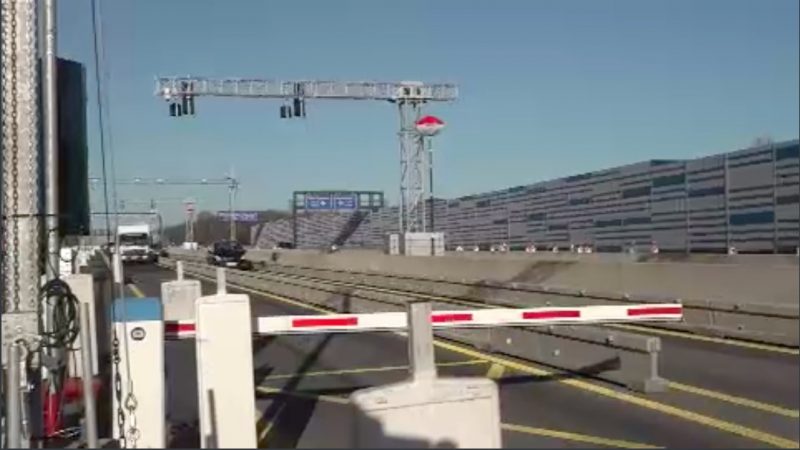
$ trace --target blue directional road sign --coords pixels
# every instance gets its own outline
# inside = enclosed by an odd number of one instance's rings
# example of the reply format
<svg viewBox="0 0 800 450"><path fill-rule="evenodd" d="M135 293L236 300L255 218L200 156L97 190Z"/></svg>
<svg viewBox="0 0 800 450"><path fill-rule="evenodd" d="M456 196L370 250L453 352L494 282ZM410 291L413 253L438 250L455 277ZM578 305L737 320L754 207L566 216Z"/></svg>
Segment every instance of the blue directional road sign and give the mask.
<svg viewBox="0 0 800 450"><path fill-rule="evenodd" d="M237 222L249 222L253 223L258 222L258 217L259 215L257 211L234 211L234 220ZM221 220L230 221L230 211L217 211L217 217Z"/></svg>
<svg viewBox="0 0 800 450"><path fill-rule="evenodd" d="M309 210L327 210L333 208L331 198L330 196L307 196L305 199L305 208Z"/></svg>
<svg viewBox="0 0 800 450"><path fill-rule="evenodd" d="M347 195L345 196L334 196L333 200L335 209L356 209L357 205L357 201L356 196L352 195Z"/></svg>

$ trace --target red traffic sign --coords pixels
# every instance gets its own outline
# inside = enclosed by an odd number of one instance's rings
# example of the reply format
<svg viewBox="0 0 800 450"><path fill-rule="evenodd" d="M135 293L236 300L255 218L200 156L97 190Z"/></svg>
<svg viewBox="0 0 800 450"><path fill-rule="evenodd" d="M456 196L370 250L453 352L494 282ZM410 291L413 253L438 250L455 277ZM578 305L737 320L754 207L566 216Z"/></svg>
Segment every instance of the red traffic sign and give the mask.
<svg viewBox="0 0 800 450"><path fill-rule="evenodd" d="M442 120L434 116L429 116L421 117L415 124L416 129L419 133L425 136L432 136L437 134L444 128L445 124Z"/></svg>

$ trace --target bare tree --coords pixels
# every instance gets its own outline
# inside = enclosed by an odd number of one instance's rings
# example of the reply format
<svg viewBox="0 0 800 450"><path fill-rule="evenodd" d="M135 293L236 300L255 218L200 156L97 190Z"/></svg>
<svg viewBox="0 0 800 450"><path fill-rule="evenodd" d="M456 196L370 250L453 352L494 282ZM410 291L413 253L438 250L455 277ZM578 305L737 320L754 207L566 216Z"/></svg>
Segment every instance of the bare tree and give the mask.
<svg viewBox="0 0 800 450"><path fill-rule="evenodd" d="M768 135L765 134L754 139L751 145L754 148L766 146L771 144L775 142L774 141L772 137Z"/></svg>

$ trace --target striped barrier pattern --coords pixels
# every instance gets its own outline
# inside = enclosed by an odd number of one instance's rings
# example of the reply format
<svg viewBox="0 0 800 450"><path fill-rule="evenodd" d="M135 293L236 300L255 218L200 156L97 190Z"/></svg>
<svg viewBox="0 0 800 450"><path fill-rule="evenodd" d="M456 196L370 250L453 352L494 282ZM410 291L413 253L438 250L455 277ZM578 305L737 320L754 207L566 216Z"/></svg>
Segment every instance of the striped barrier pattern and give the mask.
<svg viewBox="0 0 800 450"><path fill-rule="evenodd" d="M625 305L602 305L568 308L496 309L437 311L431 314L431 322L434 328L524 326L563 325L609 323L651 322L656 321L678 321L682 319L683 312L681 304L671 303L663 304ZM407 315L401 311L364 314L303 315L296 316L292 315L254 318L254 335L266 335L382 331L403 330L407 328ZM195 321L188 320L166 321L165 331L167 339L180 339L193 337L195 333Z"/></svg>

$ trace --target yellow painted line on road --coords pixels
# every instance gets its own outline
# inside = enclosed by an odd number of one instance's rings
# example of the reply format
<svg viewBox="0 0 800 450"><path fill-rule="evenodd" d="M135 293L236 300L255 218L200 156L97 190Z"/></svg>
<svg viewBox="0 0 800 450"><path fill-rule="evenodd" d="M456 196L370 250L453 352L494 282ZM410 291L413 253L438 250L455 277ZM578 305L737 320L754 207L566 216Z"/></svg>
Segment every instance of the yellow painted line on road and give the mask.
<svg viewBox="0 0 800 450"><path fill-rule="evenodd" d="M374 367L324 371L302 373L302 377L316 377L354 374L371 373L407 370L410 366L386 366L382 367ZM481 359L435 364L439 367L454 367L475 365L486 364L486 360ZM260 380L267 381L296 378L299 374L280 374L267 376Z"/></svg>
<svg viewBox="0 0 800 450"><path fill-rule="evenodd" d="M486 377L495 380L501 379L503 377L505 370L504 366L496 363L492 363L486 374Z"/></svg>
<svg viewBox="0 0 800 450"><path fill-rule="evenodd" d="M260 387L256 387L256 391L260 393L301 398L311 399L344 405L348 405L350 403L347 397L329 395L317 394L299 391L287 391L280 388L276 388L259 386Z"/></svg>
<svg viewBox="0 0 800 450"><path fill-rule="evenodd" d="M351 287L363 290L389 294L406 296L409 295L419 298L449 303L481 308L485 309L489 307L485 302L450 298L428 294L408 291L394 290L396 289L368 285L345 281L325 279L302 275L281 273L277 272L266 272L266 274L281 277L296 279L298 280L303 279L315 281L336 286Z"/></svg>
<svg viewBox="0 0 800 450"><path fill-rule="evenodd" d="M581 434L557 430L519 425L502 423L500 429L526 434L553 438L591 444L617 448L644 449L649 449L664 448L652 445L622 440L611 439L597 436Z"/></svg>
<svg viewBox="0 0 800 450"><path fill-rule="evenodd" d="M657 334L675 337L692 340L702 341L739 347L785 354L796 355L800 355L800 349L790 348L752 342L708 336L704 336L692 333L678 331L624 324L606 324L607 327L639 332Z"/></svg>
<svg viewBox="0 0 800 450"><path fill-rule="evenodd" d="M622 440L610 439L602 437L575 433L564 431L513 424L501 423L501 429L519 433L598 445L619 448L644 449L653 449L662 447ZM350 403L348 397L327 395L298 391L288 391L277 388L257 387L256 391L266 394L312 399L342 405L347 405Z"/></svg>
<svg viewBox="0 0 800 450"><path fill-rule="evenodd" d="M684 409L615 390L580 379L570 378L558 379L560 383L589 392L678 418L780 448L800 448L800 442L788 439L766 432ZM476 359L482 359L502 365L508 368L537 376L552 376L553 373L533 366L508 359L488 354L440 340L435 340L434 345L438 347ZM335 314L326 309L273 294L244 287L236 286L239 290L253 293L257 295L327 314ZM211 277L196 275L207 279Z"/></svg>
<svg viewBox="0 0 800 450"><path fill-rule="evenodd" d="M268 437L270 433L274 428L280 416L287 404L282 404L270 419L266 419L262 417L260 411L256 411L257 415L256 426L257 448L266 448L268 441Z"/></svg>
<svg viewBox="0 0 800 450"><path fill-rule="evenodd" d="M140 298L144 298L146 297L144 293L134 284L132 283L127 285L131 291L136 297Z"/></svg>
<svg viewBox="0 0 800 450"><path fill-rule="evenodd" d="M747 407L766 412L784 416L791 418L800 418L800 411L786 408L749 399L730 395L676 382L668 382L670 388L689 393L711 398L729 403Z"/></svg>
<svg viewBox="0 0 800 450"><path fill-rule="evenodd" d="M684 339L708 342L758 350L795 355L800 355L800 349L791 348L745 341L734 339L705 336L689 332L667 330L627 324L605 324L606 327L670 336ZM396 295L409 295L424 299L470 306L476 306L480 308L487 308L493 306L484 302L451 298L428 294L404 291L368 285L360 285L356 283L324 279L325 283L357 288ZM273 275L297 279L301 277L314 280L314 277L300 275L276 273L269 273Z"/></svg>
<svg viewBox="0 0 800 450"><path fill-rule="evenodd" d="M647 399L628 393L616 391L607 387L591 383L580 379L559 379L558 382L602 396L611 398L651 410L740 436L780 448L798 448L800 443L775 435L735 423L726 421L652 400ZM438 347L445 348L469 356L482 357L488 360L522 372L538 376L552 376L551 372L526 364L491 355L483 355L471 349L465 348L446 342L434 342Z"/></svg>

